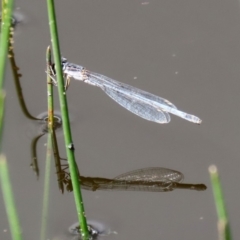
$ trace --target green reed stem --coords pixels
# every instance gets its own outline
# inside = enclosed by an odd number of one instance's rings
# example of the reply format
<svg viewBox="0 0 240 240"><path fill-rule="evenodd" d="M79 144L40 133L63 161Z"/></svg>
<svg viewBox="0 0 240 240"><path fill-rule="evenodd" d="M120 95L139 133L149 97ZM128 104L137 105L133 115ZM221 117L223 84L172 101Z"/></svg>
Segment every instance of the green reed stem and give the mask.
<svg viewBox="0 0 240 240"><path fill-rule="evenodd" d="M228 219L227 212L225 205L223 193L220 180L218 173L217 168L215 165L211 165L209 168L209 172L210 174L213 191L216 208L218 217L218 227L219 239L230 240L232 239L231 236L230 228Z"/></svg>
<svg viewBox="0 0 240 240"><path fill-rule="evenodd" d="M5 206L10 227L11 232L12 240L22 240L22 235L18 217L16 207L14 201L13 191L12 190L8 168L6 158L4 155L0 155L0 181L2 189Z"/></svg>
<svg viewBox="0 0 240 240"><path fill-rule="evenodd" d="M89 239L89 235L88 231L83 202L80 186L79 180L79 174L74 154L74 147L72 138L71 134L70 123L67 104L66 95L62 70L61 63L60 47L59 45L57 25L54 2L53 0L47 0L49 21L51 37L51 40L53 48L54 58L55 62L58 86L59 97L61 110L63 125L63 129L68 162L69 166L69 169L72 181L75 201L79 223L81 227L82 237L84 239Z"/></svg>
<svg viewBox="0 0 240 240"><path fill-rule="evenodd" d="M51 63L52 65L51 56L51 49L49 45L46 52L47 74L47 90L48 108L48 130L49 132L53 131L54 119L54 108L53 91L53 85L51 77L50 78L51 72Z"/></svg>
<svg viewBox="0 0 240 240"><path fill-rule="evenodd" d="M6 61L8 51L9 41L9 36L10 30L12 23L12 12L14 4L14 1L12 0L2 0L2 19L1 24L0 43L0 89L2 89L5 75L5 71Z"/></svg>
<svg viewBox="0 0 240 240"><path fill-rule="evenodd" d="M45 172L44 186L43 201L42 215L41 230L41 235L40 239L43 240L47 239L46 236L46 229L48 225L48 212L49 202L50 184L50 175L51 163L51 159L52 145L51 134L49 133L48 132L47 145L46 159Z"/></svg>
<svg viewBox="0 0 240 240"><path fill-rule="evenodd" d="M47 89L48 107L48 129L52 131L53 130L54 120L54 108L53 91L53 86L52 79L50 77L51 72L50 69L52 63L51 58L51 50L50 46L48 46L46 54L47 70Z"/></svg>
<svg viewBox="0 0 240 240"><path fill-rule="evenodd" d="M4 115L4 110L5 96L5 92L2 90L0 90L0 149L1 151L2 136L3 123Z"/></svg>
<svg viewBox="0 0 240 240"><path fill-rule="evenodd" d="M48 225L48 210L49 202L50 182L50 176L51 162L52 142L52 138L51 133L53 129L53 92L52 81L50 77L50 72L49 68L51 61L51 51L49 46L47 49L46 55L47 69L48 74L47 77L47 88L48 108L48 128L47 149L46 156L45 175L44 186L43 203L42 216L41 231L41 235L40 239L42 240L46 239L46 229Z"/></svg>

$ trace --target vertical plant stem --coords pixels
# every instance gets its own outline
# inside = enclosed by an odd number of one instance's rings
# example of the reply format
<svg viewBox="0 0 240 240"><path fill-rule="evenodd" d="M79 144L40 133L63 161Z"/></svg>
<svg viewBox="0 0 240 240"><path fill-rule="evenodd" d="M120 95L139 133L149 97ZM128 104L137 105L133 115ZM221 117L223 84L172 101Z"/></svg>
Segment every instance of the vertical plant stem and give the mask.
<svg viewBox="0 0 240 240"><path fill-rule="evenodd" d="M46 236L46 228L48 225L48 211L49 201L50 183L50 178L51 160L51 155L52 147L51 134L49 133L48 132L47 145L46 161L45 170L44 188L43 201L42 215L41 230L41 238L39 239L43 240L47 239Z"/></svg>
<svg viewBox="0 0 240 240"><path fill-rule="evenodd" d="M0 152L1 150L1 144L2 136L3 122L4 110L4 106L5 100L4 102L5 95L3 91L3 86L5 74L5 70L7 54L8 50L9 40L10 31L12 14L13 4L13 0L2 0L2 18L1 22L0 43L0 96L1 100L0 117Z"/></svg>
<svg viewBox="0 0 240 240"><path fill-rule="evenodd" d="M4 80L5 72L6 61L9 43L9 36L10 30L12 23L12 11L14 3L14 1L12 0L2 0L2 18L1 25L0 44L0 89L2 89Z"/></svg>
<svg viewBox="0 0 240 240"><path fill-rule="evenodd" d="M54 0L47 0L49 21L51 37L51 41L53 46L53 50L56 69L58 86L58 90L60 102L61 111L63 124L63 129L68 162L72 181L75 201L79 223L81 228L82 238L85 239L89 239L89 235L88 231L83 202L80 186L79 179L79 174L75 160L74 151L74 147L71 134L70 124L67 105L66 94L64 86L63 74L62 72L60 50L58 36L56 17L54 4Z"/></svg>
<svg viewBox="0 0 240 240"><path fill-rule="evenodd" d="M51 60L51 50L50 46L48 46L46 54L47 70L47 88L48 106L48 129L51 130L53 129L54 122L54 116L53 118L54 113L54 109L53 94L53 86L52 79L50 77L51 72L50 71L50 67L52 63Z"/></svg>
<svg viewBox="0 0 240 240"><path fill-rule="evenodd" d="M8 168L6 159L4 155L0 155L0 181L2 189L5 206L7 214L8 220L10 226L11 234L13 240L22 240L22 235L18 217L16 207L14 201L13 191L12 190L10 180Z"/></svg>
<svg viewBox="0 0 240 240"><path fill-rule="evenodd" d="M231 240L231 236L229 223L226 209L224 199L221 185L220 180L218 173L217 168L215 165L211 165L209 168L210 178L211 176L211 181L213 189L214 198L217 212L218 218L218 225L219 239L230 240Z"/></svg>
<svg viewBox="0 0 240 240"><path fill-rule="evenodd" d="M3 124L4 114L4 109L5 97L5 93L4 91L0 89L0 151L1 151L2 135Z"/></svg>
<svg viewBox="0 0 240 240"><path fill-rule="evenodd" d="M43 205L42 213L41 234L41 240L45 240L46 238L46 227L48 224L48 213L50 185L50 176L51 162L52 142L52 138L51 133L53 129L53 92L52 81L49 74L50 72L49 68L51 61L51 51L49 46L47 49L46 57L47 67L48 76L47 74L47 88L48 108L48 129L47 148L46 155L45 176L44 184Z"/></svg>

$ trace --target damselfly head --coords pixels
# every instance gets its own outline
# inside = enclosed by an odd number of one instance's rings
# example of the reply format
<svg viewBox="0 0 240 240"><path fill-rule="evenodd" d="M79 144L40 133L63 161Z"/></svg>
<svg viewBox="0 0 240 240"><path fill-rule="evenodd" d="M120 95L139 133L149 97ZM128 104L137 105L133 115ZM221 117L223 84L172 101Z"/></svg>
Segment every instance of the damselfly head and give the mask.
<svg viewBox="0 0 240 240"><path fill-rule="evenodd" d="M68 64L68 60L66 58L62 57L61 56L61 61L63 72Z"/></svg>
<svg viewBox="0 0 240 240"><path fill-rule="evenodd" d="M63 65L64 64L68 62L68 61L65 57L61 57L61 61Z"/></svg>
<svg viewBox="0 0 240 240"><path fill-rule="evenodd" d="M61 63L63 71L65 67L65 66L68 62L68 60L66 58L62 57L61 58ZM54 75L56 74L56 66L54 62L51 66L51 69Z"/></svg>

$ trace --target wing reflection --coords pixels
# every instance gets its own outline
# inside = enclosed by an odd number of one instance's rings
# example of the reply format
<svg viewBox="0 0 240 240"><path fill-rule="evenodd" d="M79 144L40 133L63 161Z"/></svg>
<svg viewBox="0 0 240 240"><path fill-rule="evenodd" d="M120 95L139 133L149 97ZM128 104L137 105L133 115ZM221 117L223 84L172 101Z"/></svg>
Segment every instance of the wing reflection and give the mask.
<svg viewBox="0 0 240 240"><path fill-rule="evenodd" d="M172 191L175 189L187 189L192 190L203 191L207 189L206 185L202 184L195 184L181 183L184 177L182 173L174 170L158 167L153 168L148 168L140 169L125 173L116 177L112 179L95 177L88 177L80 176L81 187L82 189L94 191L99 190L134 191L160 192L165 192ZM70 177L64 179L64 183L67 184L67 189L71 191L72 189Z"/></svg>

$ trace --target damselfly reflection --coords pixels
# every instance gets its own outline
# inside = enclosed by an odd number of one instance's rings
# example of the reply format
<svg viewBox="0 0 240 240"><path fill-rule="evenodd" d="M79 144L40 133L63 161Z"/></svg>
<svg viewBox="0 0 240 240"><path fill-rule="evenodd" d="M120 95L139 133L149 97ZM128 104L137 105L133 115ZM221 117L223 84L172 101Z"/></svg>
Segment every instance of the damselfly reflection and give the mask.
<svg viewBox="0 0 240 240"><path fill-rule="evenodd" d="M62 68L65 75L69 78L73 78L87 83L91 85L96 86L100 88L111 98L123 107L129 111L135 114L144 119L162 124L170 122L171 119L169 113L173 114L186 120L194 123L201 124L202 120L195 116L184 112L177 109L177 107L167 100L147 92L126 84L112 79L103 75L93 72L86 70L84 67L68 62L66 58L62 58ZM55 75L55 66L53 63L53 75Z"/></svg>
<svg viewBox="0 0 240 240"><path fill-rule="evenodd" d="M193 184L181 183L184 177L183 174L177 171L169 169L156 167L154 168L148 168L140 169L125 173L118 176L112 179L102 178L88 177L80 176L81 188L86 190L90 190L94 191L99 190L113 190L120 191L118 190L128 191L137 191L160 192L165 192L172 191L175 189L185 189L201 191L206 190L207 187L203 184ZM69 188L70 181L70 177L67 182L65 178L65 184L67 183Z"/></svg>

